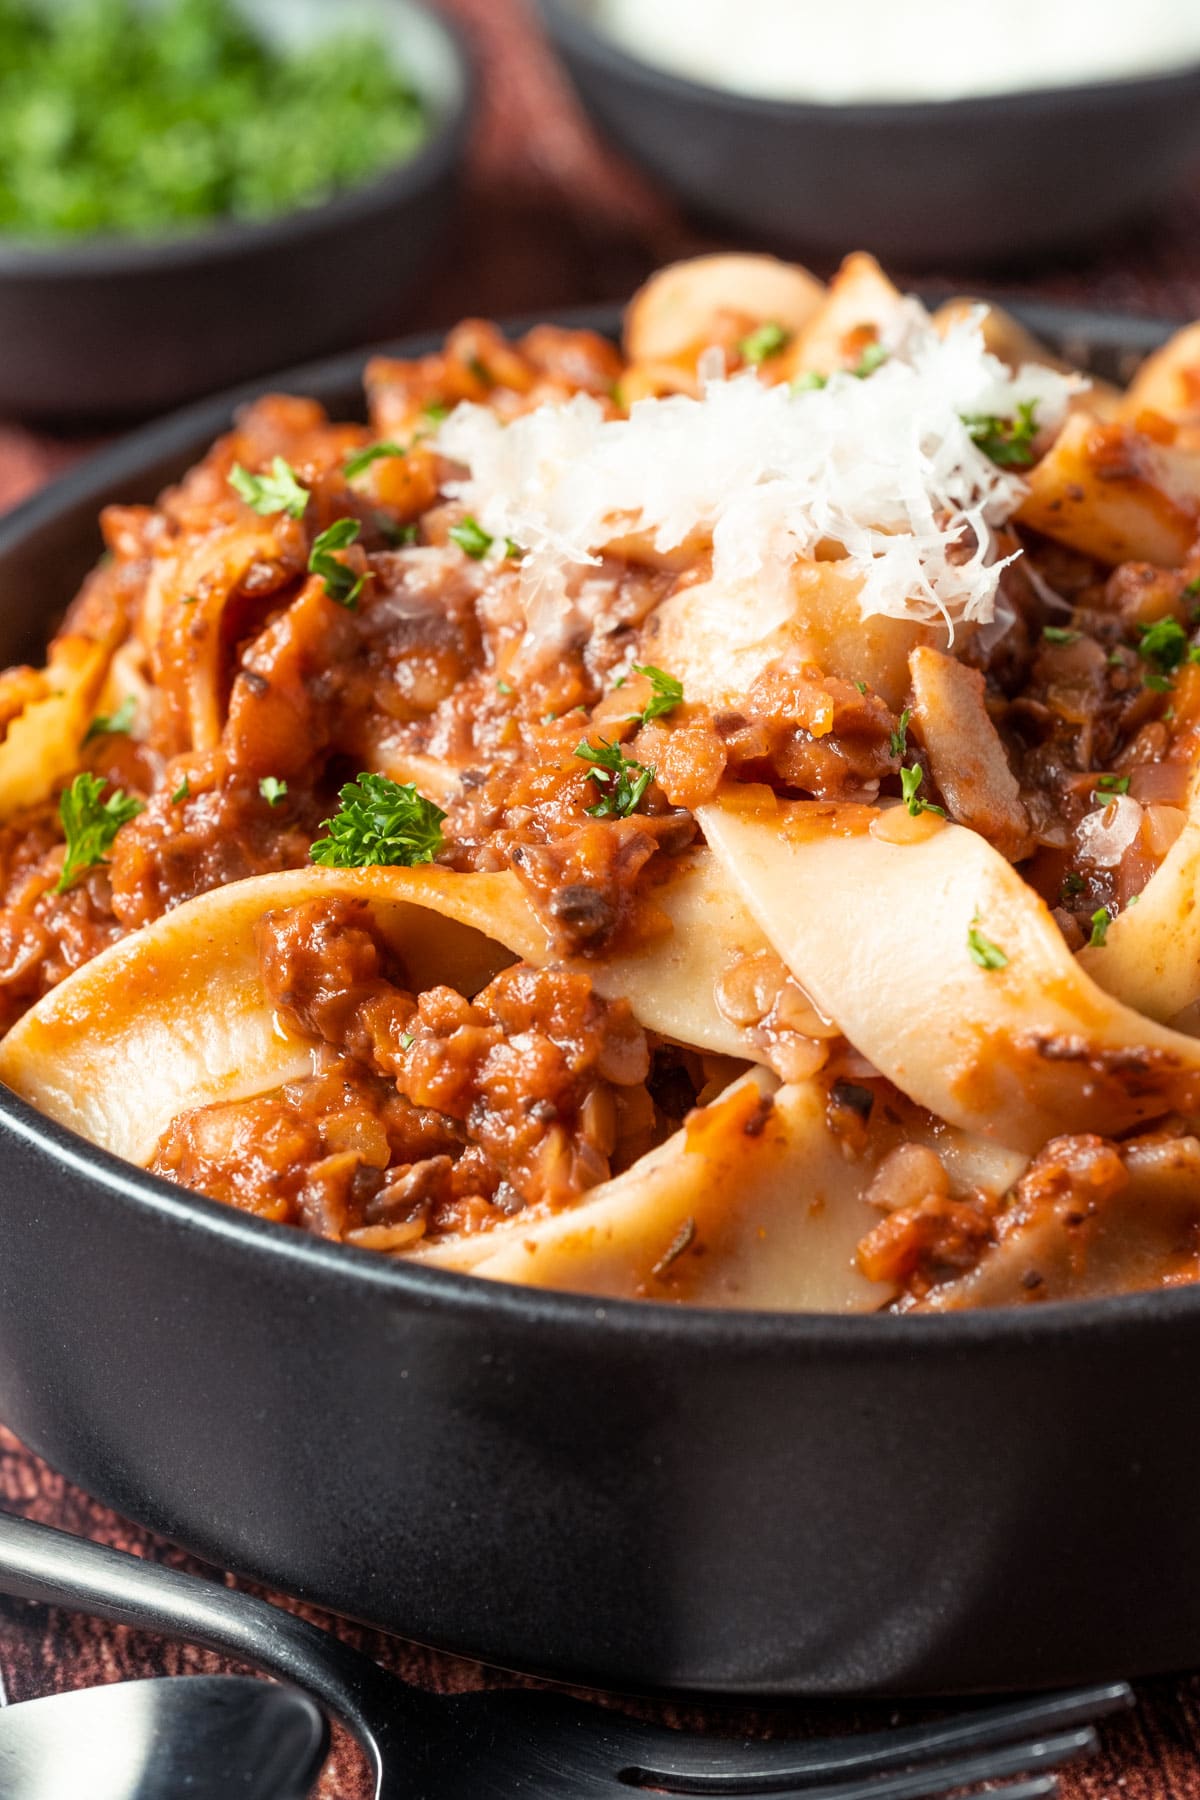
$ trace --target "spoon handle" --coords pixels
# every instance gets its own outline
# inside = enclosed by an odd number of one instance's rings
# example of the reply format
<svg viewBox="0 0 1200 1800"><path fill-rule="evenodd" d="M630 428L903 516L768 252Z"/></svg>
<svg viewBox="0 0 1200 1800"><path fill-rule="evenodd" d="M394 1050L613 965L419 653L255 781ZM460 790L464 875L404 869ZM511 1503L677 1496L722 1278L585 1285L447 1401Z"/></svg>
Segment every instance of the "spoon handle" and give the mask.
<svg viewBox="0 0 1200 1800"><path fill-rule="evenodd" d="M397 1711L420 1715L438 1702L399 1682L368 1658L302 1619L249 1595L8 1514L0 1513L0 1593L72 1610L219 1651L310 1692L355 1735L374 1765L378 1792L383 1781L383 1749Z"/></svg>

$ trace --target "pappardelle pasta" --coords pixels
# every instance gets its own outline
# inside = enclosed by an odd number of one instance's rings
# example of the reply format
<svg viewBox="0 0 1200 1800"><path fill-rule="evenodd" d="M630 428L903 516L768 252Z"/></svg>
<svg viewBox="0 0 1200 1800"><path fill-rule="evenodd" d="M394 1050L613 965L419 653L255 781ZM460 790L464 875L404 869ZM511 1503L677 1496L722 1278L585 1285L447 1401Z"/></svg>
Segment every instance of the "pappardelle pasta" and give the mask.
<svg viewBox="0 0 1200 1800"><path fill-rule="evenodd" d="M857 254L829 285L768 257L728 255L666 268L630 304L621 349L592 333L541 326L514 343L479 320L459 325L438 354L368 367L369 426L334 423L305 398L266 397L156 506L107 509L106 549L38 669L0 675L0 1079L89 1140L200 1194L354 1246L484 1277L611 1296L753 1308L924 1311L1099 1295L1200 1279L1200 325L1179 333L1122 392L1070 370L998 309L957 301L931 315Z"/></svg>

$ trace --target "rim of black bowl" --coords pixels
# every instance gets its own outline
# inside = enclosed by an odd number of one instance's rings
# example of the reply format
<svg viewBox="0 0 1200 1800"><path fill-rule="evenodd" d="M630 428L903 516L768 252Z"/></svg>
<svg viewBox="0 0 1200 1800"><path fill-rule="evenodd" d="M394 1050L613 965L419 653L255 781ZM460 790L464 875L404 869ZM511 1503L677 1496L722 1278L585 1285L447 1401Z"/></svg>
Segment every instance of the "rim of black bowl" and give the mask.
<svg viewBox="0 0 1200 1800"><path fill-rule="evenodd" d="M844 1314L706 1307L623 1299L518 1285L427 1266L321 1238L196 1194L123 1160L47 1117L0 1082L0 1142L15 1139L55 1163L66 1178L100 1185L115 1201L146 1209L165 1226L234 1244L241 1255L290 1264L334 1285L369 1286L432 1310L496 1314L515 1327L571 1335L606 1333L659 1338L698 1350L728 1348L809 1352L822 1348L874 1358L887 1338L905 1353L941 1355L957 1347L1068 1339L1080 1331L1170 1330L1174 1321L1200 1316L1200 1284L1091 1299L938 1314ZM373 354L418 355L442 341L439 333L425 333L327 358L261 378L176 411L101 450L0 518L0 560L9 546L108 489L190 449L198 437L219 435L238 406L263 393L354 385ZM1032 329L1063 340L1075 335L1144 356L1164 340L1178 323L1048 302L1003 302ZM555 309L556 323L613 332L617 308ZM540 314L501 322L506 332L517 333L540 321Z"/></svg>
<svg viewBox="0 0 1200 1800"><path fill-rule="evenodd" d="M270 249L319 232L324 226L369 219L381 206L429 187L458 157L474 114L478 85L474 62L459 23L423 0L391 0L397 10L417 14L448 54L455 76L452 91L433 105L424 93L432 129L407 159L389 163L367 179L347 186L310 205L303 204L257 219L218 218L196 229L156 235L101 234L43 239L0 236L0 281L15 276L97 277L185 267L245 249Z"/></svg>
<svg viewBox="0 0 1200 1800"><path fill-rule="evenodd" d="M1109 80L940 99L822 102L748 94L701 81L634 54L587 17L577 0L535 0L535 5L556 43L621 77L636 79L666 96L713 104L760 119L823 121L835 128L901 123L930 115L947 122L987 115L1021 116L1049 110L1107 108L1116 100L1160 98L1166 103L1175 94L1193 94L1200 79L1200 60L1192 60L1184 68Z"/></svg>

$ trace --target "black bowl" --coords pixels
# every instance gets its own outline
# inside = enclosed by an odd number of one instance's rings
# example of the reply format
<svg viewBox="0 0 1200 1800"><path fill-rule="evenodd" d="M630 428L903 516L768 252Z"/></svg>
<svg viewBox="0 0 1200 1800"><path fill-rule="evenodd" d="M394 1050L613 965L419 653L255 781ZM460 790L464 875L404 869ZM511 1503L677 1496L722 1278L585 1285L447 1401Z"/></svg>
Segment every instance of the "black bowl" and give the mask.
<svg viewBox="0 0 1200 1800"><path fill-rule="evenodd" d="M902 265L993 262L1076 246L1125 221L1137 218L1170 194L1200 158L1200 65L1158 77L942 102L824 105L746 97L677 76L628 54L591 22L593 0L538 0L542 17L588 111L616 144L703 215L775 245L832 257L863 246Z"/></svg>
<svg viewBox="0 0 1200 1800"><path fill-rule="evenodd" d="M91 421L143 417L293 360L333 350L375 333L423 272L448 223L474 94L470 64L456 31L418 0L359 0L356 16L373 20L413 78L430 111L430 134L413 157L323 203L254 223L224 222L189 233L149 239L106 237L33 243L0 237L0 413L41 420ZM290 16L290 29L329 33L329 11L317 0L308 0ZM279 14L262 0L241 0L250 16Z"/></svg>
<svg viewBox="0 0 1200 1800"><path fill-rule="evenodd" d="M765 1695L944 1692L1044 1685L1149 1672L1200 1660L1200 1449L1189 1398L1200 1355L1200 1287L1080 1304L926 1318L798 1316L674 1309L502 1286L332 1245L192 1196L102 1154L0 1090L0 1417L52 1465L118 1510L223 1566L403 1635L500 1664L612 1687ZM153 427L91 462L0 524L0 660L27 655L98 549L95 509L108 499L147 500L228 425L228 396ZM1163 339L1165 329L1041 307L1022 311L1027 324L1114 375ZM360 409L361 354L275 380L351 416Z"/></svg>

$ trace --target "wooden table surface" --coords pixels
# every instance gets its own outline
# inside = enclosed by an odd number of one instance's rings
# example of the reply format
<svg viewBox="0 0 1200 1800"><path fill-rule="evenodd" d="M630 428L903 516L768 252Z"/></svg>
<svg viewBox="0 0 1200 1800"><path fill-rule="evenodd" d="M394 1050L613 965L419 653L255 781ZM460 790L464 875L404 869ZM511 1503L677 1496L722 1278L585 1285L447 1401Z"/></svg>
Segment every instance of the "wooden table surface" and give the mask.
<svg viewBox="0 0 1200 1800"><path fill-rule="evenodd" d="M499 316L625 296L652 266L714 243L682 218L671 202L599 142L585 124L520 0L443 0L472 40L483 74L483 103L461 213L442 262L417 299L380 317L380 336L451 322L467 313ZM1200 315L1200 171L1193 189L1160 215L1083 257L968 276L949 268L894 270L908 283L948 280L958 288L1062 298L1185 319ZM113 1678L219 1669L219 1658L21 1603L0 1601L0 1675L10 1701ZM1141 1684L1137 1712L1105 1729L1103 1757L1063 1777L1065 1800L1200 1800L1200 1676L1186 1674ZM0 1428L0 1503L11 1510L219 1580L222 1576L119 1519L64 1482ZM0 420L0 509L15 503L93 446L87 440L54 437ZM341 1624L335 1628L411 1678L446 1691L483 1684L485 1672ZM339 1737L319 1790L320 1800L364 1800L370 1789L357 1751ZM799 1708L787 1727L802 1733L887 1721L890 1708ZM741 1715L738 1725L780 1723Z"/></svg>

